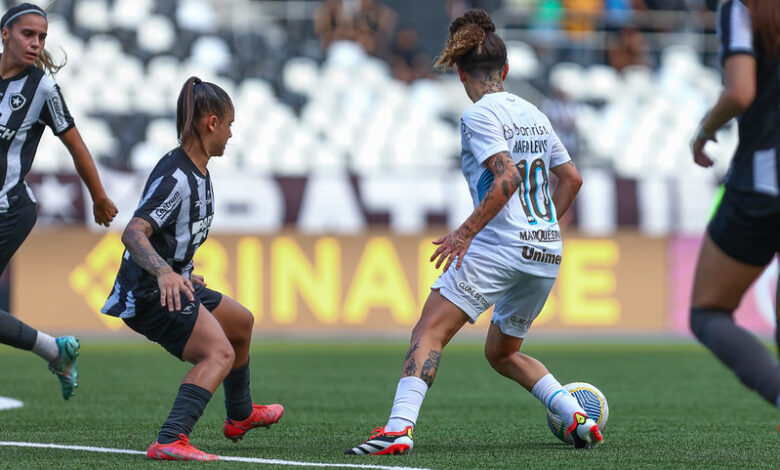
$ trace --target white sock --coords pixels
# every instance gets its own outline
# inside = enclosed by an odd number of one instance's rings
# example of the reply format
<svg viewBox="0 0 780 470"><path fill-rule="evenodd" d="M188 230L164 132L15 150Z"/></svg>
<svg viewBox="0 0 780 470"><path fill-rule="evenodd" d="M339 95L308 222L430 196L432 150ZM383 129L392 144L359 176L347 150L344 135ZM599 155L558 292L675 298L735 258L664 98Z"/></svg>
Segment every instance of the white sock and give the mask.
<svg viewBox="0 0 780 470"><path fill-rule="evenodd" d="M575 412L579 411L584 413L584 411L575 398L567 392L552 374L547 374L538 381L533 387L531 393L538 399L553 413L561 417L567 424L571 422Z"/></svg>
<svg viewBox="0 0 780 470"><path fill-rule="evenodd" d="M426 393L428 389L428 385L421 379L417 377L411 376L409 377L402 377L399 381L393 405L388 422L384 429L388 432L397 432L402 431L408 426L414 427L423 401Z"/></svg>
<svg viewBox="0 0 780 470"><path fill-rule="evenodd" d="M38 331L34 346L33 345L32 351L44 359L48 362L55 360L59 355L59 348L56 342L55 338L43 332Z"/></svg>

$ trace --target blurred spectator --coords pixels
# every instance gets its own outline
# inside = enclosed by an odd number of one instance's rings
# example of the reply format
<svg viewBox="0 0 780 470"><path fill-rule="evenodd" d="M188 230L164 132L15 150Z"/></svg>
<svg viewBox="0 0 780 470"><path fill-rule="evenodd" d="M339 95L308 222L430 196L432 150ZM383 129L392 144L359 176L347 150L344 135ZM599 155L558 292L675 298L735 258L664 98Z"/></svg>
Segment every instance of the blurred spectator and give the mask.
<svg viewBox="0 0 780 470"><path fill-rule="evenodd" d="M557 84L552 84L552 97L546 97L543 101L541 109L544 114L547 115L555 132L574 161L576 159L579 142L576 127L578 106L576 102Z"/></svg>
<svg viewBox="0 0 780 470"><path fill-rule="evenodd" d="M394 78L405 82L410 83L419 78L429 77L431 74L431 64L432 60L429 55L423 52L420 48L418 42L418 35L416 30L410 27L402 27L397 33L391 49L390 64Z"/></svg>
<svg viewBox="0 0 780 470"><path fill-rule="evenodd" d="M324 0L315 13L313 21L314 31L321 40L322 49L327 49L332 42L343 39L352 39L352 27L351 22L344 8L342 0Z"/></svg>
<svg viewBox="0 0 780 470"><path fill-rule="evenodd" d="M569 36L575 39L581 39L596 30L603 15L604 11L604 0L563 0L563 5L567 14L564 17L563 26Z"/></svg>
<svg viewBox="0 0 780 470"><path fill-rule="evenodd" d="M378 3L373 0L359 0L359 5L353 17L353 26L355 34L355 40L363 46L367 53L377 56L385 55L388 49L398 18L397 13L392 9L384 4Z"/></svg>
<svg viewBox="0 0 780 470"><path fill-rule="evenodd" d="M632 65L649 65L649 62L646 44L641 32L633 27L625 27L618 33L611 37L608 44L607 57L608 63L617 70L620 71L626 67Z"/></svg>

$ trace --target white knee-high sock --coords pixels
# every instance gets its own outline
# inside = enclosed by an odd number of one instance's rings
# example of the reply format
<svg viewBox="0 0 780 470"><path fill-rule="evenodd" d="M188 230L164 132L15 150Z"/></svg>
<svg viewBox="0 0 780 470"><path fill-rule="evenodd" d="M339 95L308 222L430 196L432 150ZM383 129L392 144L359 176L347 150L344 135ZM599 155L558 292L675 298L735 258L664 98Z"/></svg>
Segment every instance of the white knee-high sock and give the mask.
<svg viewBox="0 0 780 470"><path fill-rule="evenodd" d="M563 418L565 424L572 421L574 413L578 411L584 413L584 411L575 398L567 392L552 374L547 374L538 381L533 387L531 393L538 399L553 413Z"/></svg>
<svg viewBox="0 0 780 470"><path fill-rule="evenodd" d="M388 422L385 428L386 432L397 432L402 431L408 426L414 427L423 401L426 393L428 389L428 385L421 379L417 377L411 376L409 377L402 377L399 381L393 405Z"/></svg>
<svg viewBox="0 0 780 470"><path fill-rule="evenodd" d="M59 348L56 342L55 338L39 330L33 347L32 351L44 359L48 362L55 360L59 355Z"/></svg>

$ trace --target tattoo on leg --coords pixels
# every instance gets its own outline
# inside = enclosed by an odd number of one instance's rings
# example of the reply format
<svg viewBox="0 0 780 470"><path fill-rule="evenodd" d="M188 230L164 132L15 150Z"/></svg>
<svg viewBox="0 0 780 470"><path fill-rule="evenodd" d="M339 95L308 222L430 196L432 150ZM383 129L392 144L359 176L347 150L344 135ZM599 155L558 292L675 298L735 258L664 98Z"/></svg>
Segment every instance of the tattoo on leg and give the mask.
<svg viewBox="0 0 780 470"><path fill-rule="evenodd" d="M404 377L411 376L415 375L417 371L417 366L415 361L413 357L414 352L419 348L419 341L416 341L409 349L405 357L404 362L404 368L402 376Z"/></svg>
<svg viewBox="0 0 780 470"><path fill-rule="evenodd" d="M412 357L408 362L403 372L403 377L407 377L416 375L417 370L417 366L415 361Z"/></svg>
<svg viewBox="0 0 780 470"><path fill-rule="evenodd" d="M416 341L409 349L405 357L405 362L409 360L412 356L415 351L419 348L419 341Z"/></svg>
<svg viewBox="0 0 780 470"><path fill-rule="evenodd" d="M420 378L430 387L431 387L437 371L441 355L440 351L431 350L429 353L429 356L424 363L422 367Z"/></svg>

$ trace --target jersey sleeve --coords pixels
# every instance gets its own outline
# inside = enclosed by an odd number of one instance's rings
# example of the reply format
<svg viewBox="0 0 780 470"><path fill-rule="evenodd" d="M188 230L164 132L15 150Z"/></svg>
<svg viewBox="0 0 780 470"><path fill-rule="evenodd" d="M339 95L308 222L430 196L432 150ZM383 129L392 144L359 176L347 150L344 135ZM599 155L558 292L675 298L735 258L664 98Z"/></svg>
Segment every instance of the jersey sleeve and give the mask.
<svg viewBox="0 0 780 470"><path fill-rule="evenodd" d="M730 57L737 54L747 54L755 57L753 40L752 24L749 9L739 0L730 0L720 6L718 14L717 30L720 43L720 55L721 63L723 63Z"/></svg>
<svg viewBox="0 0 780 470"><path fill-rule="evenodd" d="M550 135L550 169L566 163L570 161L571 158L567 150L555 132L553 131Z"/></svg>
<svg viewBox="0 0 780 470"><path fill-rule="evenodd" d="M509 152L509 146L504 136L502 124L495 115L490 110L480 107L472 107L462 117L464 135L469 136L466 143L470 148L471 152L479 163L483 163L488 158L500 152Z"/></svg>
<svg viewBox="0 0 780 470"><path fill-rule="evenodd" d="M53 133L57 136L61 135L75 126L75 123L66 105L58 85L49 79L49 83L44 87L43 92L45 95L45 103L41 112L41 120L52 129Z"/></svg>
<svg viewBox="0 0 780 470"><path fill-rule="evenodd" d="M150 184L133 216L148 221L152 226L155 233L171 223L175 220L180 208L184 194L177 180L171 176L162 176Z"/></svg>

